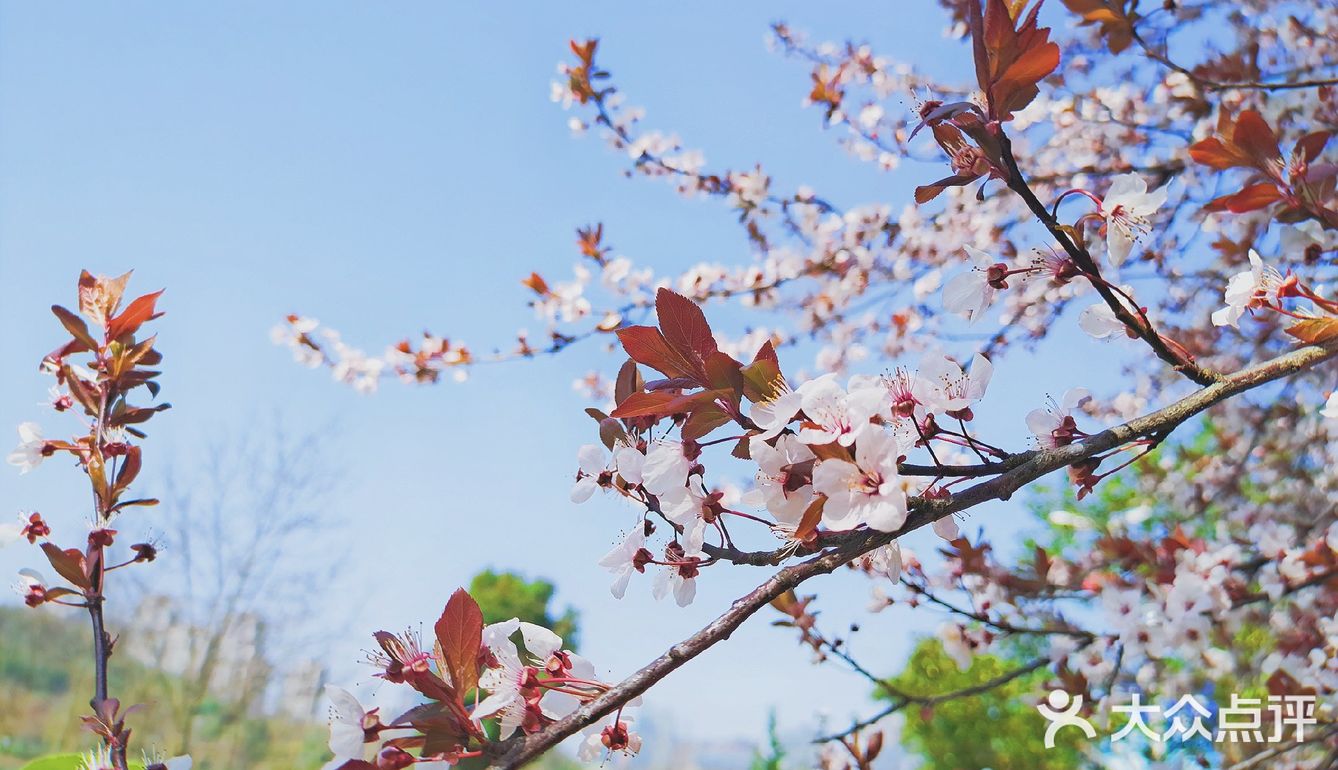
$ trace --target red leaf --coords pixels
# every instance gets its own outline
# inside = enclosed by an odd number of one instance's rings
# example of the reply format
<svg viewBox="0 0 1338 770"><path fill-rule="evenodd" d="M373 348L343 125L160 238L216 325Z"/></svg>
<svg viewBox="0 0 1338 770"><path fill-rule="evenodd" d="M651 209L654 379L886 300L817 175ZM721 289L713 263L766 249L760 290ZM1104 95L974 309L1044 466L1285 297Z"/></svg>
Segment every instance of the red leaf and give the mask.
<svg viewBox="0 0 1338 770"><path fill-rule="evenodd" d="M479 654L482 643L483 616L475 600L463 589L457 589L450 598L434 628L452 684L456 692L462 696L477 685L479 672Z"/></svg>
<svg viewBox="0 0 1338 770"><path fill-rule="evenodd" d="M1288 334L1307 344L1323 344L1338 339L1338 319L1330 318L1311 318L1300 321L1285 329Z"/></svg>
<svg viewBox="0 0 1338 770"><path fill-rule="evenodd" d="M705 374L704 361L717 350L717 345L703 311L698 305L685 297L662 287L656 293L656 310L660 328L666 340L680 355L693 364L698 373Z"/></svg>
<svg viewBox="0 0 1338 770"><path fill-rule="evenodd" d="M1250 109L1242 112L1237 119L1231 141L1238 146L1255 161L1255 165L1262 166L1269 161L1276 161L1282 159L1277 137L1264 119L1257 111Z"/></svg>
<svg viewBox="0 0 1338 770"><path fill-rule="evenodd" d="M953 175L937 181L929 185L918 186L915 190L915 199L918 204L924 204L936 198L948 187L967 185L979 177L975 175Z"/></svg>
<svg viewBox="0 0 1338 770"><path fill-rule="evenodd" d="M715 399L726 397L731 393L726 390L707 390L688 395L684 395L661 391L637 393L631 396L614 410L611 416L619 419L643 416L661 417L693 411L696 406L712 403Z"/></svg>
<svg viewBox="0 0 1338 770"><path fill-rule="evenodd" d="M1199 164L1222 170L1238 167L1249 167L1254 166L1252 160L1241 152L1233 145L1228 145L1217 137L1210 137L1193 144L1189 149L1189 153L1192 159Z"/></svg>
<svg viewBox="0 0 1338 770"><path fill-rule="evenodd" d="M160 291L138 297L130 303L123 312L109 321L107 334L109 338L116 339L126 335L133 335L143 323L161 315L155 311L156 300L164 292Z"/></svg>
<svg viewBox="0 0 1338 770"><path fill-rule="evenodd" d="M65 328L73 337L77 341L89 349L95 349L99 346L90 333L85 322L71 311L58 305L53 305L51 309Z"/></svg>
<svg viewBox="0 0 1338 770"><path fill-rule="evenodd" d="M714 404L710 404L693 411L690 417L683 424L681 430L681 437L685 440L697 440L705 436L715 429L731 422L731 417Z"/></svg>
<svg viewBox="0 0 1338 770"><path fill-rule="evenodd" d="M825 504L826 498L818 495L805 510L795 531L794 540L805 541L811 537L821 521L821 517Z"/></svg>
<svg viewBox="0 0 1338 770"><path fill-rule="evenodd" d="M741 391L745 382L741 372L742 364L725 353L716 350L705 360L705 366L710 386L714 388Z"/></svg>
<svg viewBox="0 0 1338 770"><path fill-rule="evenodd" d="M753 358L753 362L761 360L768 360L775 364L779 369L779 359L772 342L769 340L762 344Z"/></svg>
<svg viewBox="0 0 1338 770"><path fill-rule="evenodd" d="M615 403L619 404L632 394L641 390L644 386L644 381L641 376L635 361L628 359L620 369L616 380L614 393Z"/></svg>
<svg viewBox="0 0 1338 770"><path fill-rule="evenodd" d="M1324 131L1318 131L1307 134L1296 143L1295 153L1308 163L1312 162L1320 155L1330 138L1330 132Z"/></svg>
<svg viewBox="0 0 1338 770"><path fill-rule="evenodd" d="M617 335L628 356L637 362L650 367L671 378L678 377L698 377L696 373L688 362L669 344L658 328L645 326L632 326L617 330Z"/></svg>
<svg viewBox="0 0 1338 770"><path fill-rule="evenodd" d="M1279 201L1282 197L1275 185L1271 183L1259 183L1247 187L1234 194L1218 198L1210 202L1205 206L1205 210L1212 211L1226 210L1235 213L1243 213L1260 209Z"/></svg>
<svg viewBox="0 0 1338 770"><path fill-rule="evenodd" d="M63 550L51 542L44 542L40 546L52 566L59 575L74 585L85 590L90 589L90 583L85 568L86 563L84 554L77 549Z"/></svg>

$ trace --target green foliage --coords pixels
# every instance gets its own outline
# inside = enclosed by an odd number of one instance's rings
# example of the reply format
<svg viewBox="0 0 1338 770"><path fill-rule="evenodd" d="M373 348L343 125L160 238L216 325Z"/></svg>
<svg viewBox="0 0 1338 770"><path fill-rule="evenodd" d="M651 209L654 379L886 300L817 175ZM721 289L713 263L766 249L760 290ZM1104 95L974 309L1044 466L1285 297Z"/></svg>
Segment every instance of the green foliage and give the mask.
<svg viewBox="0 0 1338 770"><path fill-rule="evenodd" d="M79 716L88 712L88 694L83 688L92 682L92 660L84 617L54 608L0 608L0 770L70 770L78 767L78 755L64 752L92 749L95 737L80 727ZM316 721L304 722L250 714L222 729L207 729L220 705L211 699L195 714L202 727L190 750L198 770L230 770L241 766L253 770L317 770L328 758L325 726ZM111 690L126 704L146 704L147 708L132 717L135 747L178 747L180 738L174 732L177 721L163 718L180 683L172 677L141 665L128 655L117 655L111 669Z"/></svg>
<svg viewBox="0 0 1338 770"><path fill-rule="evenodd" d="M1079 765L1079 744L1072 731L1058 733L1054 750L1044 748L1043 736L1046 723L1030 703L1045 692L1047 673L1042 669L979 695L949 700L930 709L906 708L903 744L922 758L924 770L960 770L964 768L990 768L994 770L1068 770ZM918 644L904 670L889 682L897 689L914 695L931 696L951 692L987 682L1013 670L1020 664L992 655L977 656L968 670L962 672L936 639L925 639Z"/></svg>
<svg viewBox="0 0 1338 770"><path fill-rule="evenodd" d="M573 608L567 608L559 618L551 614L549 605L556 588L550 581L539 578L529 580L519 573L508 571L495 571L490 569L479 573L472 580L468 590L480 606L486 623L497 623L514 617L549 628L564 639L566 647L575 650L578 644L578 614Z"/></svg>
<svg viewBox="0 0 1338 770"><path fill-rule="evenodd" d="M755 751L753 759L750 765L750 770L782 770L786 752L779 737L774 709L768 716L767 729L767 740L766 753L764 754L759 750Z"/></svg>

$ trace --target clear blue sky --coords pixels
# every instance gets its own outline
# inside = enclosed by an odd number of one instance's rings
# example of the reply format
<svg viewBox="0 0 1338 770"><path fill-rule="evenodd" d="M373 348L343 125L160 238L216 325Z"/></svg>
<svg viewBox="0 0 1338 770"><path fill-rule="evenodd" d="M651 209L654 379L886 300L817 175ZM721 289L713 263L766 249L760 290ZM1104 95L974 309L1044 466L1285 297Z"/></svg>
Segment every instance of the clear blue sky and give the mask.
<svg viewBox="0 0 1338 770"><path fill-rule="evenodd" d="M577 446L592 439L572 377L618 362L590 347L532 363L477 369L470 383L415 390L392 384L368 399L294 364L268 341L267 330L288 311L314 315L370 349L424 327L485 347L505 343L520 326L539 332L517 280L534 268L554 278L570 270L574 227L601 219L619 252L666 270L706 259L745 261L748 249L730 214L711 202L683 201L664 185L621 178L622 161L592 138L573 140L547 88L570 37L603 36L603 61L632 102L648 107L647 125L677 132L719 168L765 163L782 189L805 183L845 204L884 199L901 206L915 183L942 171L917 165L888 176L848 158L801 105L808 71L764 50L767 24L781 18L819 38L865 37L883 53L965 73L967 49L943 39L937 3L515 4L504 13L483 4L396 3L0 4L0 429L40 417L52 433L59 422L36 407L48 384L34 368L59 335L47 306L71 301L79 267L110 274L134 267L139 291L166 287L160 347L165 353L164 397L176 407L154 423L142 486L152 492L169 455L212 433L248 432L277 408L294 430L338 424L328 440L342 481L335 509L351 523L338 536L356 547L345 571L370 588L329 632L329 659L344 670L375 629L431 620L451 590L486 565L551 577L583 615L585 650L610 677L626 674L711 618L766 575L748 568L710 570L691 609L653 603L644 579L620 603L607 595L607 576L596 565L622 521L611 503L574 507L566 500ZM789 634L759 619L653 692L649 709L690 737L758 739L769 706L791 727L811 726L813 711L829 710L838 722L867 707L858 678L812 666ZM1055 359L999 373L994 425L1020 441L1022 413L1092 374ZM40 508L60 525L81 522L84 491L72 470L53 465L28 476L0 472L0 509ZM855 649L875 667L892 667L908 650L911 629L932 629L939 616L891 611L869 621ZM856 617L868 597L865 581L839 576L822 580L825 617L835 624ZM967 526L1012 533L1021 509L1003 504L981 508ZM3 572L34 562L37 553L11 547L0 554ZM926 531L908 542L922 551L937 545Z"/></svg>

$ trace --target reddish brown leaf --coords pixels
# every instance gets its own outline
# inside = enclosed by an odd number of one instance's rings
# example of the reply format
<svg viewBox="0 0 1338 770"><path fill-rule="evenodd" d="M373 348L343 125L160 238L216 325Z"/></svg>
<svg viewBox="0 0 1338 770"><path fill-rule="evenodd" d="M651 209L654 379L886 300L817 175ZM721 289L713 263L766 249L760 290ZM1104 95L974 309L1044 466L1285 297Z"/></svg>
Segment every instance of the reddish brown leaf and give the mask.
<svg viewBox="0 0 1338 770"><path fill-rule="evenodd" d="M1251 158L1246 155L1233 145L1229 145L1217 137L1210 137L1193 144L1189 149L1189 153L1194 162L1220 170L1238 167L1252 167L1253 163Z"/></svg>
<svg viewBox="0 0 1338 770"><path fill-rule="evenodd" d="M1313 162L1321 153L1332 135L1327 131L1318 131L1307 134L1298 141L1294 152L1307 163Z"/></svg>
<svg viewBox="0 0 1338 770"><path fill-rule="evenodd" d="M483 616L475 600L462 588L456 590L450 598L434 628L453 687L462 696L477 686L479 672L479 654L482 643Z"/></svg>
<svg viewBox="0 0 1338 770"><path fill-rule="evenodd" d="M1234 131L1231 140L1255 161L1255 165L1262 166L1271 161L1281 161L1281 153L1276 135L1261 115L1255 110L1249 109L1242 112L1236 120Z"/></svg>
<svg viewBox="0 0 1338 770"><path fill-rule="evenodd" d="M818 495L805 510L798 525L794 536L796 540L804 541L813 535L821 521L822 512L827 498Z"/></svg>
<svg viewBox="0 0 1338 770"><path fill-rule="evenodd" d="M707 435L715 429L731 422L731 417L721 409L713 403L696 409L684 423L681 429L681 437L685 440L697 440Z"/></svg>
<svg viewBox="0 0 1338 770"><path fill-rule="evenodd" d="M1271 183L1258 183L1247 187L1233 194L1217 198L1205 205L1205 211L1220 211L1225 210L1234 213L1242 213L1257 210L1268 206L1281 200L1282 196L1275 185Z"/></svg>
<svg viewBox="0 0 1338 770"><path fill-rule="evenodd" d="M134 334L142 324L161 315L155 311L156 302L163 290L144 295L133 300L122 313L109 321L107 333L109 338L114 339Z"/></svg>
<svg viewBox="0 0 1338 770"><path fill-rule="evenodd" d="M85 554L77 549L71 549L63 550L51 542L44 542L40 546L51 565L59 575L72 584L87 591L90 587L90 583L86 570Z"/></svg>
<svg viewBox="0 0 1338 770"><path fill-rule="evenodd" d="M709 390L686 395L664 391L646 392L634 394L614 410L611 416L622 419L641 416L662 417L693 411L697 408L729 395L729 391L719 390Z"/></svg>
<svg viewBox="0 0 1338 770"><path fill-rule="evenodd" d="M85 322L71 311L58 305L53 305L51 309L67 331L80 343L90 349L94 349L99 346L90 333Z"/></svg>
<svg viewBox="0 0 1338 770"><path fill-rule="evenodd" d="M643 389L644 383L634 360L628 359L620 369L615 383L614 396L616 404L620 404L630 395Z"/></svg>
<svg viewBox="0 0 1338 770"><path fill-rule="evenodd" d="M617 330L617 335L628 356L638 363L651 367L669 377L696 377L698 373L667 341L658 328L645 326L632 326Z"/></svg>
<svg viewBox="0 0 1338 770"><path fill-rule="evenodd" d="M670 345L704 374L704 361L717 350L717 345L704 314L698 305L680 294L661 287L656 293L656 308L660 329Z"/></svg>
<svg viewBox="0 0 1338 770"><path fill-rule="evenodd" d="M1338 318L1311 318L1300 321L1286 329L1288 334L1307 344L1325 344L1338 338Z"/></svg>

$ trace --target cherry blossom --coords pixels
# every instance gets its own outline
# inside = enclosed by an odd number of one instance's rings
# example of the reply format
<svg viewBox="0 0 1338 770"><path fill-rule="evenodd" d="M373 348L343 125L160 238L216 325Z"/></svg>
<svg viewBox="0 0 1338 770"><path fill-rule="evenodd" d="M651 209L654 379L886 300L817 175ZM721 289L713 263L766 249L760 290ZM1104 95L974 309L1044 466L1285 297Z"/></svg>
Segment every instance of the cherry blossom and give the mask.
<svg viewBox="0 0 1338 770"><path fill-rule="evenodd" d="M1336 390L1328 396L1324 407L1320 410L1320 414L1324 417L1331 420L1338 420L1338 390Z"/></svg>
<svg viewBox="0 0 1338 770"><path fill-rule="evenodd" d="M1237 327L1239 320L1247 310L1277 303L1279 290L1282 280L1276 270L1266 265L1256 251L1251 249L1248 255L1251 266L1249 270L1235 274L1229 280L1223 296L1227 306L1212 313L1213 325Z"/></svg>
<svg viewBox="0 0 1338 770"><path fill-rule="evenodd" d="M352 694L346 690L328 683L325 687L325 694L330 702L329 717L329 725L330 733L328 746L334 757L333 765L337 766L350 759L362 759L365 752L366 729L369 721L369 714ZM370 720L373 725L378 721L373 712Z"/></svg>
<svg viewBox="0 0 1338 770"><path fill-rule="evenodd" d="M774 447L761 436L753 436L749 442L750 456L758 466L755 489L743 498L748 504L766 508L782 527L789 527L791 532L813 499L812 481L805 478L803 471L806 464L810 470L815 457L812 451L794 435L786 434L776 439Z"/></svg>
<svg viewBox="0 0 1338 770"><path fill-rule="evenodd" d="M770 439L781 433L802 408L803 393L791 390L783 380L779 380L776 384L777 393L770 398L754 404L751 411L751 420L761 431L760 438Z"/></svg>
<svg viewBox="0 0 1338 770"><path fill-rule="evenodd" d="M601 484L601 478L606 472L607 459L603 448L593 444L587 444L580 447L578 451L578 478L570 491L570 498L573 503L582 503L588 500Z"/></svg>
<svg viewBox="0 0 1338 770"><path fill-rule="evenodd" d="M671 564L658 572L653 580L652 595L658 600L672 593L678 606L685 607L691 604L696 594L696 580L698 569L695 564L696 557L686 553L684 549L672 543L666 550L666 557L672 560Z"/></svg>
<svg viewBox="0 0 1338 770"><path fill-rule="evenodd" d="M800 389L802 396L802 410L807 419L802 425L798 435L800 441L811 446L834 442L844 447L849 447L871 427L870 419L878 413L884 402L883 394L867 388L848 393L836 381L833 373L804 384Z"/></svg>
<svg viewBox="0 0 1338 770"><path fill-rule="evenodd" d="M1106 231L1107 255L1112 264L1117 267L1124 263L1136 242L1147 236L1152 228L1148 218L1164 205L1168 196L1167 185L1149 192L1146 181L1138 174L1130 173L1115 177L1101 202L1100 214L1105 221Z"/></svg>
<svg viewBox="0 0 1338 770"><path fill-rule="evenodd" d="M680 533L683 550L688 557L701 555L707 526L707 514L718 501L718 494L706 492L701 476L694 475L689 477L686 493L663 505L663 512L667 518L681 529Z"/></svg>
<svg viewBox="0 0 1338 770"><path fill-rule="evenodd" d="M47 600L46 596L48 583L42 574L30 568L23 568L18 571L18 580L14 587L16 592L24 598L25 604L34 607L43 603Z"/></svg>
<svg viewBox="0 0 1338 770"><path fill-rule="evenodd" d="M840 531L852 529L862 524L879 531L890 532L897 530L904 522L907 514L907 494L897 470L898 459L903 451L891 433L874 429L864 435L856 447L855 462L833 459L818 462L813 474L813 489L826 497L822 515L822 522L832 530Z"/></svg>
<svg viewBox="0 0 1338 770"><path fill-rule="evenodd" d="M973 267L970 271L955 276L943 286L943 306L947 312L964 316L973 323L979 319L993 302L997 291L1006 286L1007 265L997 260L986 252L969 245L963 245L964 249L972 259Z"/></svg>
<svg viewBox="0 0 1338 770"><path fill-rule="evenodd" d="M8 455L7 460L10 464L19 467L22 475L38 467L50 453L47 442L43 437L40 426L34 422L23 422L18 428L20 442L17 448Z"/></svg>
<svg viewBox="0 0 1338 770"><path fill-rule="evenodd" d="M501 739L508 737L523 725L534 725L538 717L559 718L579 705L569 696L539 687L536 669L546 667L548 660L562 649L562 639L542 626L514 619L486 626L483 632L483 641L493 660L480 679L478 686L489 694L474 708L473 715L476 720L494 716L499 719ZM521 633L530 662L523 661L516 646L510 637L517 631ZM581 673L593 673L593 669L585 671L589 664L573 655L565 653L580 662Z"/></svg>
<svg viewBox="0 0 1338 770"><path fill-rule="evenodd" d="M640 752L642 745L642 737L629 728L635 717L624 709L611 724L596 722L581 730L584 737L578 750L578 760L592 762L613 753L619 753L629 756L635 755Z"/></svg>
<svg viewBox="0 0 1338 770"><path fill-rule="evenodd" d="M954 417L960 416L964 419L970 419L970 407L983 397L993 373L993 366L988 358L978 353L972 359L969 372L964 372L960 366L948 357L940 355L928 357L920 363L917 378L917 397L930 411L942 412Z"/></svg>
<svg viewBox="0 0 1338 770"><path fill-rule="evenodd" d="M1048 408L1031 410L1026 416L1026 424L1041 446L1047 448L1052 448L1069 444L1083 435L1077 428L1072 413L1092 398L1089 389L1079 387L1066 391L1061 400L1057 403L1052 400Z"/></svg>
<svg viewBox="0 0 1338 770"><path fill-rule="evenodd" d="M641 468L642 484L648 492L660 499L662 503L672 503L682 499L688 494L686 488L688 473L692 464L684 454L682 444L674 441L660 441L652 444L647 451Z"/></svg>
<svg viewBox="0 0 1338 770"><path fill-rule="evenodd" d="M1103 339L1126 330L1124 323L1118 319L1113 310L1105 302L1098 302L1084 309L1079 318L1079 325L1082 330L1094 338Z"/></svg>
<svg viewBox="0 0 1338 770"><path fill-rule="evenodd" d="M609 589L615 598L623 598L633 572L645 572L645 566L651 555L645 548L645 535L643 526L638 526L633 529L608 553L597 564L614 574L615 578Z"/></svg>

